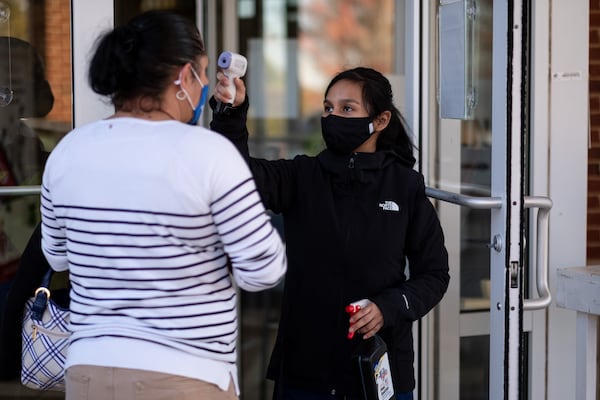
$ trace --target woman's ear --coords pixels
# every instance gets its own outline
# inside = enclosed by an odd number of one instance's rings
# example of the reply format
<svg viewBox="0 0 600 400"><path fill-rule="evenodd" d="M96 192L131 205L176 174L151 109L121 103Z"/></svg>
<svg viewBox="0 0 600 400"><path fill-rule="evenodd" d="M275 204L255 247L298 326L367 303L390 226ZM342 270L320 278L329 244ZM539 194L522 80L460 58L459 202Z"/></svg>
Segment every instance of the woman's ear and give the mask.
<svg viewBox="0 0 600 400"><path fill-rule="evenodd" d="M190 83L186 81L188 80L191 73L190 68L191 70L191 63L188 62L180 69L176 79L174 83L181 86L185 81L186 85Z"/></svg>
<svg viewBox="0 0 600 400"><path fill-rule="evenodd" d="M374 130L377 131L381 131L385 129L388 125L390 121L391 117L391 111L387 110L378 115L374 120Z"/></svg>

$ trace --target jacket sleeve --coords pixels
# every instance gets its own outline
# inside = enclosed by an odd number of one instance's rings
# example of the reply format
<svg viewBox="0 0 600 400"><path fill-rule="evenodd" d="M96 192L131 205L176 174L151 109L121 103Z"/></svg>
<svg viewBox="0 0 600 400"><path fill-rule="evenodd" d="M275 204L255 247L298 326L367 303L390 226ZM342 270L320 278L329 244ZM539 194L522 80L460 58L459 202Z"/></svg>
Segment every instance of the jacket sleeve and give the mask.
<svg viewBox="0 0 600 400"><path fill-rule="evenodd" d="M373 299L383 313L386 326L394 325L396 321L414 321L421 318L440 302L448 287L450 279L448 260L448 254L444 242L444 235L435 209L425 194L425 187L421 176L418 189L415 193L413 201L405 246L408 263L408 279L397 287L388 288Z"/></svg>
<svg viewBox="0 0 600 400"><path fill-rule="evenodd" d="M215 110L217 103L214 97L210 97L209 104L213 112L213 119L210 124L211 130L219 133L229 139L243 156L246 162L250 164L250 158L248 144L248 139L249 135L246 124L249 103L247 95L244 103L235 108L229 108L226 112L218 113Z"/></svg>
<svg viewBox="0 0 600 400"><path fill-rule="evenodd" d="M269 160L251 157L248 145L249 134L246 123L249 105L248 96L241 106L229 109L226 113L215 113L216 101L212 96L209 103L213 111L213 119L210 124L211 130L219 133L229 139L240 152L250 167L261 199L266 208L276 213L282 213L296 199L296 188L297 172L296 163L292 160L281 159L277 160Z"/></svg>

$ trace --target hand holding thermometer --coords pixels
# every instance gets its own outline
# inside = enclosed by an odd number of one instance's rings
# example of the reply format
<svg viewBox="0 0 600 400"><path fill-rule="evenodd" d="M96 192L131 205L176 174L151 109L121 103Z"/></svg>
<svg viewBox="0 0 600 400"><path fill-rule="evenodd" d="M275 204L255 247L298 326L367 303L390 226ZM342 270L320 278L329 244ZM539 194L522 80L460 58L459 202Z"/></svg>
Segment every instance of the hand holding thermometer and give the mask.
<svg viewBox="0 0 600 400"><path fill-rule="evenodd" d="M236 89L234 79L236 77L240 78L245 75L247 67L247 59L243 56L239 54L227 51L220 53L217 62L218 66L229 80L229 84L228 89L231 96L231 102L224 104L220 102L217 105L216 112L223 112L227 107L232 107L235 99Z"/></svg>
<svg viewBox="0 0 600 400"><path fill-rule="evenodd" d="M350 304L346 306L345 311L351 316L360 310L366 307L370 304L371 304L371 301L367 299L361 299L361 300L351 303ZM355 332L348 332L347 338L352 339L354 335Z"/></svg>

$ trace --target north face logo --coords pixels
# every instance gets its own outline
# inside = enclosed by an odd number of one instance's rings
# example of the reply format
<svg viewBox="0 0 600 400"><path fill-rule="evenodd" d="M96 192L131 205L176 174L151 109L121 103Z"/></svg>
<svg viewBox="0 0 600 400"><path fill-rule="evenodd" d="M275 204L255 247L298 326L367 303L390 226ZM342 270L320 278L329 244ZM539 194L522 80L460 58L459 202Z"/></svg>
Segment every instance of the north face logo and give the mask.
<svg viewBox="0 0 600 400"><path fill-rule="evenodd" d="M380 203L379 202L379 207L380 207L385 211L393 211L398 212L400 209L398 205L398 204L393 201L391 201L387 200L387 201Z"/></svg>

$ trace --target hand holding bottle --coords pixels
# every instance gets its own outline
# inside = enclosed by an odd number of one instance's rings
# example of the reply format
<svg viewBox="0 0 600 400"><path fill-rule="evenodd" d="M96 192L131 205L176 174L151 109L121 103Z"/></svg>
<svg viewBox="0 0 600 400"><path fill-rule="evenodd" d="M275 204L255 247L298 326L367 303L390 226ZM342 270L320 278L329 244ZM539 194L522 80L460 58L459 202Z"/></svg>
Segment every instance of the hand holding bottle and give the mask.
<svg viewBox="0 0 600 400"><path fill-rule="evenodd" d="M352 339L356 332L363 334L363 339L367 339L375 335L383 326L384 321L383 316L377 305L367 299L362 299L347 305L345 310L350 316L347 338Z"/></svg>

